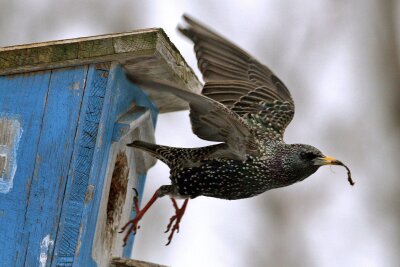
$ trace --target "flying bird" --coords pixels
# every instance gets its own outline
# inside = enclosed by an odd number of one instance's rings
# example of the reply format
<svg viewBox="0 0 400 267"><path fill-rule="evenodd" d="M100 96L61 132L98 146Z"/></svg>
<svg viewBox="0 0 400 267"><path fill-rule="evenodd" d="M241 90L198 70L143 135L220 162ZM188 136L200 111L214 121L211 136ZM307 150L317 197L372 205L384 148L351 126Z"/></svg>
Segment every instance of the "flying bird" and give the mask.
<svg viewBox="0 0 400 267"><path fill-rule="evenodd" d="M175 210L175 215L171 217L166 232L170 232L167 245L171 242L175 232L179 232L179 226L189 200L201 196L232 200L252 197L271 189L287 186L303 180L311 175L324 165L340 165L346 168L350 185L354 184L351 178L350 170L341 161L325 155L315 147L304 144L286 144L283 140L284 131L296 112L294 102L289 91L282 81L266 66L232 43L185 14L183 18L187 26L177 28L181 33L193 41L199 68L205 82L201 94L197 94L180 89L165 83L143 80L128 73L128 79L137 84L157 88L157 90L170 93L188 102L190 109L190 117L193 133L202 139L220 143L204 147L194 148L178 148L154 144L137 140L127 145L145 151L169 165L171 185L162 185L143 208L139 209L137 194L134 200L136 216L123 227L121 232L127 231L124 240L125 244L131 232L136 233L139 221L157 199L164 196L170 196ZM184 199L182 207L178 206L176 199Z"/></svg>

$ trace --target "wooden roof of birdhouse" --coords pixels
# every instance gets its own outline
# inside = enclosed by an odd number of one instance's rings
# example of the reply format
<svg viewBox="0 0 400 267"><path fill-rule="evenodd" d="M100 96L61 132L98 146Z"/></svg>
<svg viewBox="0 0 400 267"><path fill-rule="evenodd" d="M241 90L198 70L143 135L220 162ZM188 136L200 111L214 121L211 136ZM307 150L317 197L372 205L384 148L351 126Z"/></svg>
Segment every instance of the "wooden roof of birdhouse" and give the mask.
<svg viewBox="0 0 400 267"><path fill-rule="evenodd" d="M181 88L194 92L200 92L202 86L192 69L188 65L163 30L159 28L148 29L129 32L72 39L6 47L0 49L0 75L6 75L73 66L95 63L108 62L117 62L123 65L126 70L149 79L164 80L175 84ZM188 105L180 99L175 96L151 90L148 95L158 107L161 112L167 112L187 109Z"/></svg>

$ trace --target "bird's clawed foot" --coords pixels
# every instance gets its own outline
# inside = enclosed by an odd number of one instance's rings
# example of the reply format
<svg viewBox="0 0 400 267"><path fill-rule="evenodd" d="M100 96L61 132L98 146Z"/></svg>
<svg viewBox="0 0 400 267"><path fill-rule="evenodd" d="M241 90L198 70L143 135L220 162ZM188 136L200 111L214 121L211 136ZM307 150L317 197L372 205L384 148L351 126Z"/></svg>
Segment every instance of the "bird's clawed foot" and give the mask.
<svg viewBox="0 0 400 267"><path fill-rule="evenodd" d="M157 200L158 196L158 192L156 190L156 192L150 200L142 210L139 209L139 202L138 193L137 191L134 187L133 189L135 192L134 200L134 205L135 217L124 225L119 233L122 233L128 228L127 232L123 240L123 246L125 246L129 237L130 233L136 234L137 229L141 228L138 224L140 220L141 220L143 216L153 203Z"/></svg>
<svg viewBox="0 0 400 267"><path fill-rule="evenodd" d="M169 245L171 242L175 232L179 233L179 224L185 212L186 207L189 200L188 198L184 200L184 202L181 208L179 208L175 199L173 198L171 198L171 200L175 209L175 215L172 216L165 232L165 233L169 233L167 232L171 231L169 237L168 236L168 241L166 245Z"/></svg>

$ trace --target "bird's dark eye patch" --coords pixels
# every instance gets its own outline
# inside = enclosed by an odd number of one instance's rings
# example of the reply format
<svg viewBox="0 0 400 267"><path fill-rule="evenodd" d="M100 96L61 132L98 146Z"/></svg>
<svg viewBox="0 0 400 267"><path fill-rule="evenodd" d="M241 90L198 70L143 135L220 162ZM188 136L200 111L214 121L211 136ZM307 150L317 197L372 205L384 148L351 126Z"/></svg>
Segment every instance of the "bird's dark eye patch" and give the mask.
<svg viewBox="0 0 400 267"><path fill-rule="evenodd" d="M318 156L312 152L301 152L300 157L303 159L308 160L312 160L316 158Z"/></svg>

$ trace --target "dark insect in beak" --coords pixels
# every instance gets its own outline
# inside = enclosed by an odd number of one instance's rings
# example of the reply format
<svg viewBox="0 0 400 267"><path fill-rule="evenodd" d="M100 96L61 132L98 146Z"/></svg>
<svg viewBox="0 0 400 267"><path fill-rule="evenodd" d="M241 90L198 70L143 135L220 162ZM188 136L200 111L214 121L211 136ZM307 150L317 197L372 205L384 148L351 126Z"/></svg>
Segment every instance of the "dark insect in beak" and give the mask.
<svg viewBox="0 0 400 267"><path fill-rule="evenodd" d="M351 186L354 186L355 182L352 179L350 170L345 164L344 165L341 161L337 160L333 162L335 163L331 165L339 165L344 167L347 171L348 178L348 182L349 182Z"/></svg>
<svg viewBox="0 0 400 267"><path fill-rule="evenodd" d="M327 156L323 156L325 157L319 157L314 160L314 164L317 165L337 165L342 166L347 170L348 180L351 186L352 186L356 183L352 180L350 169L343 163L335 158Z"/></svg>

